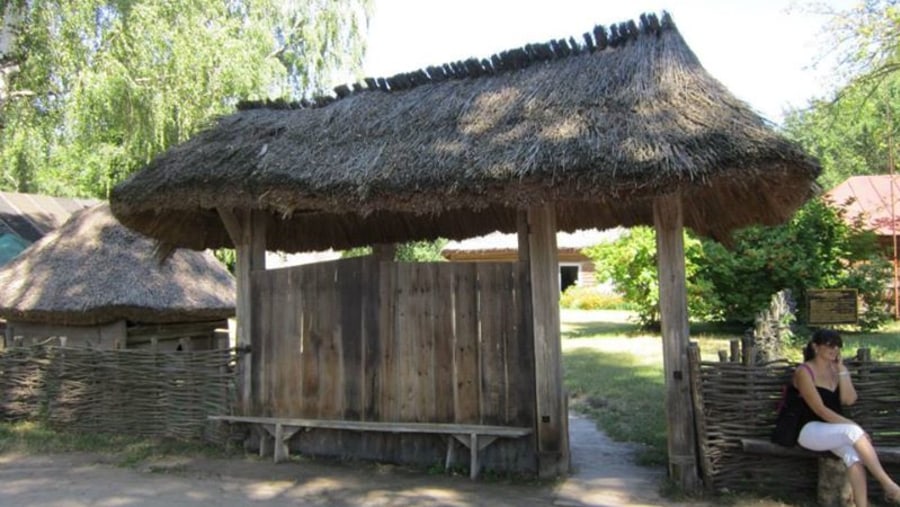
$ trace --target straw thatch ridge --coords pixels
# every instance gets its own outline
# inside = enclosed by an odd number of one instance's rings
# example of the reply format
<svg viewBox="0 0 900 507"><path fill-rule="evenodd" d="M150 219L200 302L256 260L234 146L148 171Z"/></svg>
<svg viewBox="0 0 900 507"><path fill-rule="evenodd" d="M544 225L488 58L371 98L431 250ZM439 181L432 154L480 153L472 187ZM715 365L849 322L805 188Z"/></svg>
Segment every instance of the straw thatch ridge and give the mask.
<svg viewBox="0 0 900 507"><path fill-rule="evenodd" d="M222 264L209 253L178 250L160 266L153 254L155 242L128 229L117 222L105 202L74 214L60 227L32 245L0 270L0 316L10 320L67 325L94 325L123 320L144 323L160 323L206 321L228 318L235 314L235 280Z"/></svg>
<svg viewBox="0 0 900 507"><path fill-rule="evenodd" d="M640 28L632 21L611 25L608 30L602 25L596 25L592 32L585 32L582 36L584 44L577 42L575 38L551 40L543 44L537 43L495 54L488 59L472 58L406 73L400 73L387 78L376 78L368 77L350 87L342 84L334 88L335 96L320 96L295 102L280 100L242 101L237 104L237 110L260 108L281 109L295 109L326 106L334 101L359 92L380 90L388 92L406 90L423 84L436 83L449 79L463 79L517 70L541 62L604 49L617 47L637 38L642 33L647 35L658 34L660 30L675 28L671 16L664 11L661 22L653 12L640 15Z"/></svg>
<svg viewBox="0 0 900 507"><path fill-rule="evenodd" d="M265 210L269 250L303 251L442 237L460 239L496 231L515 232L517 210L553 201L560 230L653 224L652 201L658 195L680 191L685 197L685 224L701 234L725 239L731 230L754 223L781 223L814 192L819 165L707 74L670 19L657 30L617 29L602 51L594 37L595 50L569 51L568 56L534 61L516 68L459 79L425 80L407 88L352 93L318 107L294 109L252 108L219 119L217 125L170 149L112 191L112 210L123 224L164 242L197 249L232 245L215 208Z"/></svg>

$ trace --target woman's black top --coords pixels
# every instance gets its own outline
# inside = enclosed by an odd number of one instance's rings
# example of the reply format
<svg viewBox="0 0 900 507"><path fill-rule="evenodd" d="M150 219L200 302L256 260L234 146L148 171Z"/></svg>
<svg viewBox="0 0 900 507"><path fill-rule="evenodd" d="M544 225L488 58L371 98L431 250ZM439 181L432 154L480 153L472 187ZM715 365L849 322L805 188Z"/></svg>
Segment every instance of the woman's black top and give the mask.
<svg viewBox="0 0 900 507"><path fill-rule="evenodd" d="M842 405L840 399L839 385L833 391L819 386L815 386L825 406L835 412L842 415ZM800 418L800 427L802 428L807 422L814 421L823 421L806 403L792 384L790 388L796 391L803 407ZM815 384L815 376L810 368L804 364L803 366L811 375Z"/></svg>
<svg viewBox="0 0 900 507"><path fill-rule="evenodd" d="M839 387L833 391L819 386L815 386L825 406L838 414L842 414L842 406L840 400ZM801 423L800 427L811 421L823 421L806 403L800 396L800 400L804 408L800 419Z"/></svg>

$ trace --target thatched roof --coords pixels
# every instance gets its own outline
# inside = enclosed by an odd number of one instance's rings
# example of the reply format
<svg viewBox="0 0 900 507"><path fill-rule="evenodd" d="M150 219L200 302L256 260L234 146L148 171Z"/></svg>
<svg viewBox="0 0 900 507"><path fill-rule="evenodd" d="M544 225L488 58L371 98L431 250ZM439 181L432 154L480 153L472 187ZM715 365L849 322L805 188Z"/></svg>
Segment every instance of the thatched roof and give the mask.
<svg viewBox="0 0 900 507"><path fill-rule="evenodd" d="M154 255L155 242L124 227L112 215L107 204L102 204L77 212L59 228L46 235L0 269L0 317L12 320L70 325L95 325L124 319L144 323L188 322L224 319L235 314L235 280L222 264L207 252L177 250L161 266Z"/></svg>
<svg viewBox="0 0 900 507"><path fill-rule="evenodd" d="M340 97L303 107L252 107L220 119L216 125L163 154L112 191L112 210L125 225L166 242L198 249L231 245L215 208L256 209L268 211L268 249L290 251L316 250L439 237L462 239L494 231L515 232L516 210L554 201L560 230L652 224L652 200L657 195L678 191L685 195L685 224L699 233L724 238L733 229L751 224L782 222L813 193L819 166L707 73L666 14L661 19L643 15L640 28L632 22L606 28L599 26L581 39L530 45L479 61L474 59L406 74L335 89Z"/></svg>

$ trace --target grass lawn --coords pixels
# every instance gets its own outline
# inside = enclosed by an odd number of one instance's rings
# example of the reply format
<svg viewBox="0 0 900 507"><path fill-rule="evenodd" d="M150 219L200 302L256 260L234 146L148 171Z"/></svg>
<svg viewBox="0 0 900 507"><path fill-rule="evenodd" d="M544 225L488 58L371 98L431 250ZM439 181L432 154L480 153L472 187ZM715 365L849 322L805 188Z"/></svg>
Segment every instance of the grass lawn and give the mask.
<svg viewBox="0 0 900 507"><path fill-rule="evenodd" d="M629 313L620 311L562 310L562 344L565 384L570 396L570 406L593 417L609 436L617 440L639 443L645 445L638 455L638 462L645 465L663 465L667 463L662 346L660 334L643 333L629 319ZM877 333L843 333L845 355L852 356L858 347L869 347L875 360L900 361L900 323L895 323ZM726 328L719 326L691 325L691 340L698 342L703 360L717 361L719 350L729 350L729 340L743 335L743 328ZM802 344L798 344L792 352L792 359L800 360Z"/></svg>

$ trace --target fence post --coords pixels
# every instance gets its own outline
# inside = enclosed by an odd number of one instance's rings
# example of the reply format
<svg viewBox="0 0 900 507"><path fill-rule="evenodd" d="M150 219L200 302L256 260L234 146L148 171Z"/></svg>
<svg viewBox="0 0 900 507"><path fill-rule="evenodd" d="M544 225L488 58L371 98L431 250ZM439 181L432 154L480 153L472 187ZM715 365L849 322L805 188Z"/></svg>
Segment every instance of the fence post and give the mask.
<svg viewBox="0 0 900 507"><path fill-rule="evenodd" d="M690 389L694 410L698 460L702 483L706 489L712 489L711 466L709 459L710 454L708 449L702 389L701 356L699 347L696 342L690 342L688 346L688 358Z"/></svg>

